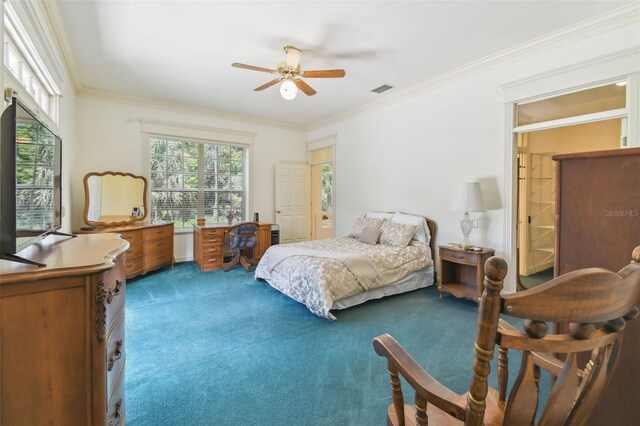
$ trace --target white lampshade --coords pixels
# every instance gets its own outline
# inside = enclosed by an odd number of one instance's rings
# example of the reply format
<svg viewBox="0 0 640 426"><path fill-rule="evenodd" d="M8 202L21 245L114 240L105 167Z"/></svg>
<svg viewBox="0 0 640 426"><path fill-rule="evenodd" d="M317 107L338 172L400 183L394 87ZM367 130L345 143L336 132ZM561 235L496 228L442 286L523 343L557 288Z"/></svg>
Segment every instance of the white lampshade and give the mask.
<svg viewBox="0 0 640 426"><path fill-rule="evenodd" d="M451 205L451 210L466 212L481 212L485 211L481 190L478 182L467 182L465 183L459 184Z"/></svg>
<svg viewBox="0 0 640 426"><path fill-rule="evenodd" d="M287 100L291 100L295 98L297 95L298 91L297 87L293 81L289 80L285 80L281 85L280 90L280 92L283 98Z"/></svg>

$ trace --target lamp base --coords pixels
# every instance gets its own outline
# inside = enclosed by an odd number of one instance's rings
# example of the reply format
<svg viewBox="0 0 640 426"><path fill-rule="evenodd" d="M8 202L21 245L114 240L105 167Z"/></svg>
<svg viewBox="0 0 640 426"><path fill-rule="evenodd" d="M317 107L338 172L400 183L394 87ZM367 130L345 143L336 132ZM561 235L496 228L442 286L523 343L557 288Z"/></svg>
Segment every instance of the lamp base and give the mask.
<svg viewBox="0 0 640 426"><path fill-rule="evenodd" d="M460 226L463 233L463 239L461 243L460 242L460 247L464 249L472 248L473 246L469 238L469 234L470 234L473 228L473 222L470 218L468 212L465 212L463 218L460 222Z"/></svg>

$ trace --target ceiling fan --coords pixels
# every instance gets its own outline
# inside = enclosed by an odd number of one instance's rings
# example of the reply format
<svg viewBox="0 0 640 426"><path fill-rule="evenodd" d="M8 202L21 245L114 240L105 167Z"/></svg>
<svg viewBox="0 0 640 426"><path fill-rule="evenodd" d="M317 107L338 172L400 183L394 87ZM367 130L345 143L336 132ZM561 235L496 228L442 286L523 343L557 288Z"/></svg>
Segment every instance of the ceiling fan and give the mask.
<svg viewBox="0 0 640 426"><path fill-rule="evenodd" d="M345 76L345 72L343 69L321 70L302 71L299 64L301 57L302 51L293 46L288 45L283 47L286 54L286 60L279 63L275 69L271 69L238 63L233 63L232 67L258 71L278 75L278 77L254 89L254 91L261 91L274 85L281 82L280 93L284 99L290 100L295 98L299 89L308 96L312 96L317 93L314 89L309 86L302 78L341 78Z"/></svg>

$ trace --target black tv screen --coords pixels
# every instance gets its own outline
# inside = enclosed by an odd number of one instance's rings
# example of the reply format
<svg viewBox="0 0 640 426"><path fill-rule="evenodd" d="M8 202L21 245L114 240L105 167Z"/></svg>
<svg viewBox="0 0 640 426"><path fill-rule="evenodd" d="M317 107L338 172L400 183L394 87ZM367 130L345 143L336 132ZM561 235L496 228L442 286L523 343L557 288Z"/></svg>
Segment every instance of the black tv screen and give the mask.
<svg viewBox="0 0 640 426"><path fill-rule="evenodd" d="M1 251L3 255L16 253L61 228L61 139L14 97L12 104L2 114L2 124L1 146L2 162L0 171L2 182L1 206L2 210L1 225Z"/></svg>

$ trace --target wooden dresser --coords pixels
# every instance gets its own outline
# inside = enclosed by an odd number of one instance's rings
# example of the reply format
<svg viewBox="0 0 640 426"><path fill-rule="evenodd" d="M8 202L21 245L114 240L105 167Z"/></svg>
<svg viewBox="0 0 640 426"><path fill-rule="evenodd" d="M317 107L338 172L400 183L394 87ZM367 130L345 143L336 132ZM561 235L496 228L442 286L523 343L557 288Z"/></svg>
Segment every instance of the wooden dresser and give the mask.
<svg viewBox="0 0 640 426"><path fill-rule="evenodd" d="M223 268L224 259L223 244L224 232L233 225L211 224L200 226L194 224L193 231L194 235L193 240L194 245L193 249L195 262L203 272ZM258 231L258 237L257 246L255 250L255 258L260 259L264 253L271 245L271 224L267 223L260 223Z"/></svg>
<svg viewBox="0 0 640 426"><path fill-rule="evenodd" d="M76 238L52 236L22 251L21 255L47 264L47 267L37 267L0 260L0 318L2 330L0 337L0 425L45 425L125 425L124 375L125 359L124 307L126 287L124 256L129 247L128 243L114 234L80 235Z"/></svg>
<svg viewBox="0 0 640 426"><path fill-rule="evenodd" d="M78 234L87 233L117 233L130 243L130 247L127 252L126 261L126 270L127 278L130 279L169 264L173 266L174 262L174 227L173 223L162 223L140 222L135 224L107 227L101 227L91 230L78 230L73 232Z"/></svg>
<svg viewBox="0 0 640 426"><path fill-rule="evenodd" d="M640 148L633 148L553 156L556 163L556 213L555 272L556 276L586 267L600 267L617 272L628 263L633 249L640 244ZM627 325L618 366L587 422L588 425L614 424L620 426L637 424L640 417L640 405L636 402L640 387L640 370L638 366L638 355L640 351L640 321L631 321Z"/></svg>

